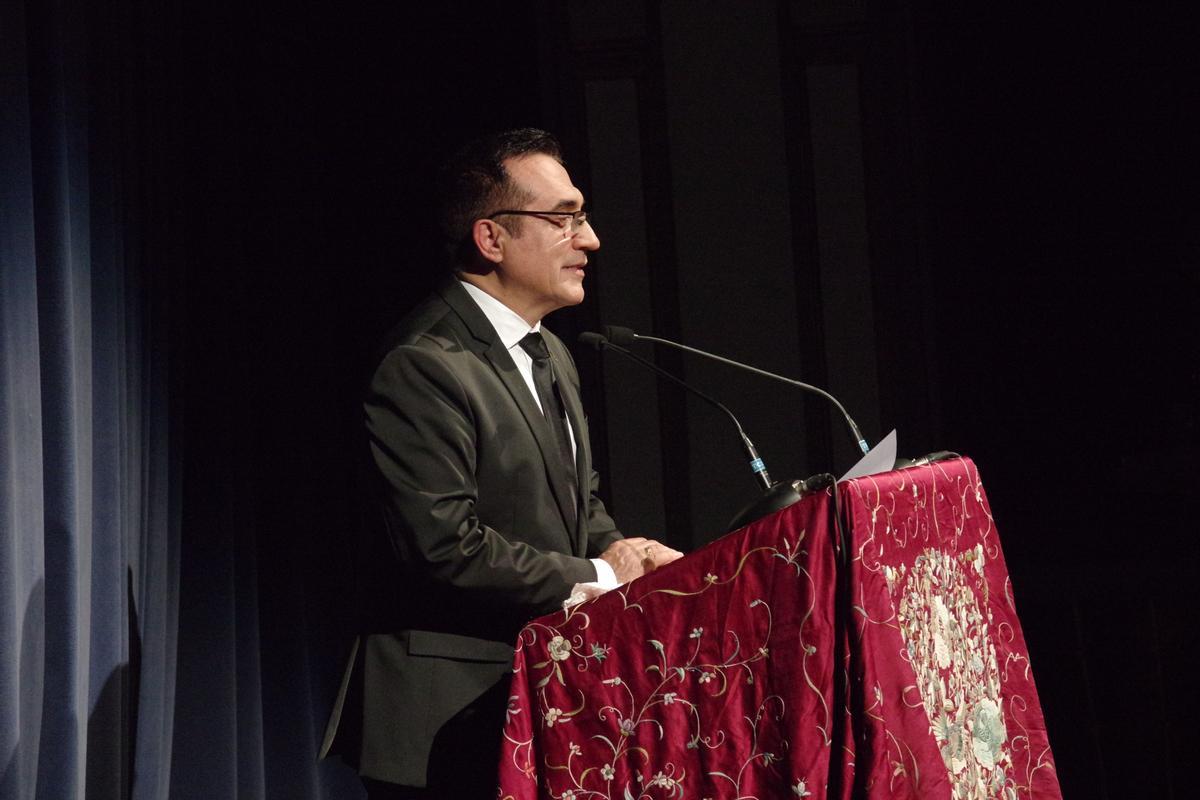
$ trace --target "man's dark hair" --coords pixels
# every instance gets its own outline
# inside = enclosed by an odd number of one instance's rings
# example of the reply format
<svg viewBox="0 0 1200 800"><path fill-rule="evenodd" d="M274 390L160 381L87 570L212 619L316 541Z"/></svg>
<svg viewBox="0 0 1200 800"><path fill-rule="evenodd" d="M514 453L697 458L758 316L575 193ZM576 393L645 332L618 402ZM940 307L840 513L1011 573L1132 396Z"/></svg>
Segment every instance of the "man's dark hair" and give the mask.
<svg viewBox="0 0 1200 800"><path fill-rule="evenodd" d="M563 163L561 147L552 134L532 127L491 134L469 142L452 156L442 169L439 178L439 191L442 233L453 267L467 265L472 249L471 232L474 222L497 210L519 208L530 199L511 179L503 164L508 159L535 154L546 154ZM519 234L521 217L505 219L505 225L515 236Z"/></svg>

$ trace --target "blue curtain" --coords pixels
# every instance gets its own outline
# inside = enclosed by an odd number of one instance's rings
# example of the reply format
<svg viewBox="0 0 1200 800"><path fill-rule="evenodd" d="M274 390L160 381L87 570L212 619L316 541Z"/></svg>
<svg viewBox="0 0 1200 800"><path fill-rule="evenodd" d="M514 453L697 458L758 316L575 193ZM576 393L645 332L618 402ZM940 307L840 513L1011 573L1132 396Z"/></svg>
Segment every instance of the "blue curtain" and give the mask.
<svg viewBox="0 0 1200 800"><path fill-rule="evenodd" d="M290 798L360 797L356 776L337 762L317 765L315 757L344 642L339 622L316 610L337 576L313 583L314 560L328 557L284 535L299 526L281 517L258 467L274 456L257 451L248 421L258 411L235 391L225 396L213 382L260 368L243 356L256 309L231 276L246 265L228 225L238 211L203 219L215 190L196 190L196 175L215 172L230 151L210 143L189 124L218 37L181 37L195 21L175 3L55 1L0 4L0 800ZM302 536L327 537L337 521ZM224 123L211 109L205 112L212 128Z"/></svg>
<svg viewBox="0 0 1200 800"><path fill-rule="evenodd" d="M122 120L97 112L109 106L112 73L93 69L89 22L81 4L6 4L0 14L0 54L3 76L0 121L0 334L0 676L0 796L7 798L90 798L159 797L168 783L176 657L179 507L170 487L179 463L169 437L170 412L164 354L152 345L163 335L161 301L140 282L144 263L122 233L122 216L130 210L116 149Z"/></svg>

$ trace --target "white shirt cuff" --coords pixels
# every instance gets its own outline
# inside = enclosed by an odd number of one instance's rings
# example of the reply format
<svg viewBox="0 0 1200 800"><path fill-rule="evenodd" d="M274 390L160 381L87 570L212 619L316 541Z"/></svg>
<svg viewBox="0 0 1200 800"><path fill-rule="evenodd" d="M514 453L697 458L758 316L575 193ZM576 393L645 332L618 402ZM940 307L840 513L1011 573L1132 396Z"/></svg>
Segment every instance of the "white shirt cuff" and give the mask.
<svg viewBox="0 0 1200 800"><path fill-rule="evenodd" d="M594 566L597 573L597 581L574 584L570 597L562 603L564 610L585 601L598 597L607 591L616 588L620 585L611 566L602 559L590 559Z"/></svg>
<svg viewBox="0 0 1200 800"><path fill-rule="evenodd" d="M620 585L614 571L610 565L602 559L597 558L595 559L590 559L595 567L597 575L596 582L602 589L607 590L615 589Z"/></svg>

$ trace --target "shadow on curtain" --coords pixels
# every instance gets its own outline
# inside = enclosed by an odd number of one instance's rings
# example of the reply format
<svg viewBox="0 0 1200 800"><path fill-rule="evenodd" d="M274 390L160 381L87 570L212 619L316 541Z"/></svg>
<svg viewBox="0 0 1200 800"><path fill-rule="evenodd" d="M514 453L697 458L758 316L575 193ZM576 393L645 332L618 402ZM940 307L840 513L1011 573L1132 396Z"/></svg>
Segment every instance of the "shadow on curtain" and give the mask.
<svg viewBox="0 0 1200 800"><path fill-rule="evenodd" d="M188 195L181 155L202 144L179 113L193 99L180 89L183 57L175 54L190 14L172 3L150 10L133 1L103 4L64 0L0 6L0 800L352 797L361 794L352 772L314 761L331 687L325 686L326 652L311 653L303 620L293 618L303 583L279 578L291 565L260 567L254 484L236 464L240 428L208 430L204 409L190 407L184 276L191 270L188 221L207 199Z"/></svg>
<svg viewBox="0 0 1200 800"><path fill-rule="evenodd" d="M160 796L170 777L162 733L172 728L177 586L178 507L170 501L170 482L178 460L169 443L165 361L151 345L162 334L163 294L141 282L141 258L121 231L130 206L128 176L119 171L123 119L109 114L117 71L99 65L82 8L31 3L6 5L0 20L0 56L4 80L0 105L0 265L0 332L0 598L0 796L7 798L125 798L139 782L138 796Z"/></svg>

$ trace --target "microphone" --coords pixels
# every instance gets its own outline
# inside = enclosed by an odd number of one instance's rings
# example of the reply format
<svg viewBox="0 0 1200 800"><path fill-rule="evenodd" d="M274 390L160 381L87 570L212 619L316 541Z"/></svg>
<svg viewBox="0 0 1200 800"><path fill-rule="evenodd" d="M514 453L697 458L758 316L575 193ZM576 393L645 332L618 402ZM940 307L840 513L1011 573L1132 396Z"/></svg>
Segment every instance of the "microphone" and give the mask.
<svg viewBox="0 0 1200 800"><path fill-rule="evenodd" d="M820 395L833 404L843 416L858 447L864 455L870 450L870 446L856 424L842 404L828 392L812 385L685 345L661 338L637 334L632 329L619 326L604 326L604 338L612 344L624 347L637 341L647 341L672 347L697 355L783 382L806 391Z"/></svg>
<svg viewBox="0 0 1200 800"><path fill-rule="evenodd" d="M681 386L720 410L728 416L735 426L752 469L764 489L770 489L773 485L765 464L734 414L726 406L653 363L624 348L614 344L602 335L592 332L583 332L578 338L579 343L593 346L597 350L611 349L648 368Z"/></svg>
<svg viewBox="0 0 1200 800"><path fill-rule="evenodd" d="M752 470L765 493L762 497L742 510L730 524L729 531L742 527L757 519L789 506L801 498L793 484L772 481L763 460L734 414L723 404L646 359L611 341L605 336L594 332L582 332L577 339L581 344L589 345L600 351L609 350L617 352L677 384L725 413L734 424Z"/></svg>

